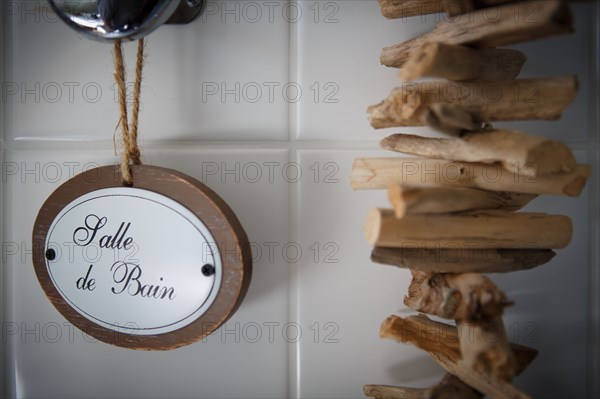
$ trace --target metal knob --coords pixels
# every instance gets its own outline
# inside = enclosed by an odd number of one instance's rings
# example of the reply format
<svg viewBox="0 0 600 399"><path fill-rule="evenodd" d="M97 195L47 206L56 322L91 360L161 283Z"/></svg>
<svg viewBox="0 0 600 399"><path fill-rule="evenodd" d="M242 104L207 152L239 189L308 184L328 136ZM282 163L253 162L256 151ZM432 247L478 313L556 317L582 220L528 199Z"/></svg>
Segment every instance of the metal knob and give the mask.
<svg viewBox="0 0 600 399"><path fill-rule="evenodd" d="M111 41L118 39L135 40L147 35L163 24L186 24L197 18L203 12L205 0L182 0L178 1L168 0L86 0L75 2L68 0L48 0L52 8L65 23L79 33L96 40Z"/></svg>

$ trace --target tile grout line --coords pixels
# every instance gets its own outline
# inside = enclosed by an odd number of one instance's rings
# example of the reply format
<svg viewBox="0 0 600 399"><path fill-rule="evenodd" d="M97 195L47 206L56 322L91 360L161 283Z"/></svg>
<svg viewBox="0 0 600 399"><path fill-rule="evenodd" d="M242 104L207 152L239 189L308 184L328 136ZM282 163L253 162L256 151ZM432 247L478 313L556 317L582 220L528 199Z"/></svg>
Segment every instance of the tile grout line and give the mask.
<svg viewBox="0 0 600 399"><path fill-rule="evenodd" d="M348 140L298 140L295 136L299 130L297 120L297 104L289 104L288 140L282 140L158 140L142 140L142 147L149 150L160 149L255 149L263 150L268 149L298 150L365 149L380 149L379 140L394 132L390 131L376 131L372 139ZM105 139L82 140L35 138L20 138L0 141L4 150L19 150L28 151L55 149L76 150L99 149L113 148L113 141ZM587 150L590 143L597 142L599 138L592 138L589 134L585 141L570 141L562 139L555 139L566 145L573 150ZM595 126L594 115L590 115L590 125ZM3 121L3 127L6 132L6 121Z"/></svg>
<svg viewBox="0 0 600 399"><path fill-rule="evenodd" d="M206 149L215 150L288 150L292 151L305 150L325 151L330 150L380 150L379 140L387 134L381 136L371 140L291 140L287 141L269 140L244 141L240 140L220 141L190 141L168 140L164 141L152 140L143 142L142 148L150 151L159 149L180 150L202 150ZM19 140L1 142L3 150L10 151L22 151L73 150L79 151L92 149L97 150L113 149L113 142L106 140L88 140L84 141L62 140L39 140ZM572 150L588 150L590 143L596 143L591 138L584 142L572 142L560 140Z"/></svg>
<svg viewBox="0 0 600 399"><path fill-rule="evenodd" d="M291 399L300 398L300 383L299 379L300 363L300 343L299 342L288 343L288 374L287 397ZM298 103L288 102L288 140L287 144L289 161L298 164L298 153L297 140L299 131L298 124ZM297 322L299 314L298 303L299 296L298 289L298 271L297 264L288 263L288 322ZM288 46L289 50L288 57L288 81L297 83L298 75L298 24L288 22ZM299 189L296 184L288 185L288 234L290 242L298 242L298 202Z"/></svg>

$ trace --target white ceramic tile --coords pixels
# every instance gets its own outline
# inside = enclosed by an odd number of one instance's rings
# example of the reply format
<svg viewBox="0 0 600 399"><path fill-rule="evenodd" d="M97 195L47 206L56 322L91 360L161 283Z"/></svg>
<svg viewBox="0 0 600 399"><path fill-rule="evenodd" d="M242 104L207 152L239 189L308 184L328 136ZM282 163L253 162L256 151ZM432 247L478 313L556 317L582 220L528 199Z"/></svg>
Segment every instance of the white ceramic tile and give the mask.
<svg viewBox="0 0 600 399"><path fill-rule="evenodd" d="M368 122L366 110L369 105L376 104L386 97L399 82L396 77L398 69L382 66L379 61L380 52L383 47L407 40L432 28L436 22L434 16L396 20L387 20L381 14L377 2L368 0L344 1L302 2L305 16L297 25L297 81L304 93L297 105L298 118L297 137L301 140L365 140L382 138L385 131L375 132Z"/></svg>
<svg viewBox="0 0 600 399"><path fill-rule="evenodd" d="M388 315L406 312L403 300L411 277L408 271L388 266L375 264L370 261L371 248L363 235L364 220L369 209L388 206L385 191L351 191L348 180L353 158L360 156L381 156L382 152L301 151L300 156L301 167L312 172L300 183L298 197L298 241L303 248L309 248L297 266L298 322L309 329L306 338L299 342L299 398L362 398L362 385L367 384L401 384L417 386L432 384L442 375L441 371L426 354L412 347L379 338L379 326ZM315 170L321 171L315 181ZM319 336L314 335L318 326Z"/></svg>
<svg viewBox="0 0 600 399"><path fill-rule="evenodd" d="M205 340L173 351L159 352L136 351L114 347L98 342L88 342L81 332L69 325L47 300L38 283L31 262L31 231L35 216L44 200L69 174L68 164L77 172L90 162L107 163L113 161L109 151L21 151L11 153L8 163L19 171L7 176L8 205L13 211L8 214L6 243L10 245L9 252L2 252L7 258L8 291L3 294L11 309L4 322L18 330L5 335L13 352L8 364L15 373L16 394L20 397L211 397L283 397L287 395L288 343L281 332L287 321L288 265L281 256L270 257L255 252L254 277L245 300L236 314L220 329ZM249 174L247 165L285 165L288 160L287 151L201 151L181 149L177 150L146 151L146 158L154 164L177 169L204 181L227 201L237 214L254 245L264 249L267 243L286 244L288 229L288 184L277 174L271 182L265 169L262 179ZM209 175L206 168L214 166L233 171L239 164L240 179L236 182L236 175ZM59 179L55 178L57 169L63 174ZM23 175L23 170L33 171Z"/></svg>
<svg viewBox="0 0 600 399"><path fill-rule="evenodd" d="M283 0L273 3L255 2L259 7L255 10L244 1L210 1L204 16L193 24L185 26L163 26L149 37L142 93L141 132L145 139L283 140L288 138L287 103L281 89L288 83L288 23L282 10L288 2ZM13 48L12 73L2 90L13 109L10 122L14 129L9 135L14 138L77 139L111 139L118 118L113 79L112 46L106 43L97 43L80 37L48 11L45 0L33 1L18 1L12 16L14 29L9 37ZM135 57L135 44L129 42L126 46L126 61L133 65Z"/></svg>

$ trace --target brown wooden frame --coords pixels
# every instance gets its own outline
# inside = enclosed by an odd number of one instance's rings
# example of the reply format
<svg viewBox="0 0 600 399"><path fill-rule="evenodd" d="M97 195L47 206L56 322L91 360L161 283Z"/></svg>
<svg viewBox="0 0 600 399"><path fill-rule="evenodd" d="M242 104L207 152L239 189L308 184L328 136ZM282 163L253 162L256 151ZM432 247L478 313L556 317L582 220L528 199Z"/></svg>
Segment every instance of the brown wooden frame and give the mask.
<svg viewBox="0 0 600 399"><path fill-rule="evenodd" d="M132 165L131 169L135 188L144 189L164 195L178 202L197 216L206 226L213 236L220 251L224 245L228 252L221 254L223 275L218 294L209 309L191 324L171 332L153 335L139 335L117 332L96 324L84 317L66 302L53 284L47 270L45 252L45 244L48 231L55 218L64 207L77 198L89 192L106 188L123 187L123 180L118 165L91 169L80 174L67 181L51 194L40 210L33 229L33 264L38 279L47 296L58 311L70 322L87 334L99 340L113 345L135 349L152 350L161 350L172 349L195 342L210 334L230 318L240 305L249 287L252 271L251 251L247 235L233 211L214 191L195 179L180 172L160 167L145 165Z"/></svg>

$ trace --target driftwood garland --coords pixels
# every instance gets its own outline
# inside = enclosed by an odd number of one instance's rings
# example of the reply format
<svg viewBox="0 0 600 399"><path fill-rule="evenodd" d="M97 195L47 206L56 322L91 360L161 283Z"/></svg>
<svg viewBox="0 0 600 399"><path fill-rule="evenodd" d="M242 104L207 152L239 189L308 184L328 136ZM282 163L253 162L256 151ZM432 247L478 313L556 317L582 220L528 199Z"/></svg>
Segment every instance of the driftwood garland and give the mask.
<svg viewBox="0 0 600 399"><path fill-rule="evenodd" d="M461 136L465 133L479 131L485 127L485 123L477 122L471 114L455 106L442 104L431 104L424 112L422 117L423 123L435 130L453 136Z"/></svg>
<svg viewBox="0 0 600 399"><path fill-rule="evenodd" d="M517 50L507 49L473 49L465 46L446 44L438 42L429 42L414 50L400 72L399 77L401 81L409 81L424 77L434 77L443 78L453 81L481 80L488 81L513 79L517 77L526 60L526 55Z"/></svg>
<svg viewBox="0 0 600 399"><path fill-rule="evenodd" d="M571 12L566 4L559 0L538 0L521 2L505 5L497 8L495 14L485 10L477 11L439 22L433 31L405 42L386 47L381 52L380 60L382 64L391 67L402 67L411 56L412 52L428 42L439 42L449 44L469 45L478 48L490 48L548 37L573 32L573 24ZM535 12L535 18L526 18Z"/></svg>
<svg viewBox="0 0 600 399"><path fill-rule="evenodd" d="M390 135L379 143L383 149L419 157L358 158L353 163L350 182L353 189L386 189L392 209L373 209L366 216L365 237L374 247L370 257L373 262L410 269L413 277L403 303L412 310L455 321L456 326L434 321L423 315L400 318L392 315L381 324L380 337L412 344L427 352L448 373L439 383L429 388L415 388L384 385L364 385L364 395L383 399L498 398L529 398L512 384L513 377L524 371L537 355L535 350L508 342L501 315L512 302L484 273L502 273L530 269L550 262L555 255L554 249L564 248L570 242L573 228L569 217L519 211L540 194L580 196L591 171L589 165L578 165L571 150L560 142L517 131L494 129L490 123L496 121L533 120L556 120L573 101L579 87L575 75L530 79L517 78L527 58L518 50L495 47L573 32L572 16L567 2L556 0L377 0L385 18L405 18L443 12L449 15L430 32L402 43L386 47L381 51L381 64L401 69L398 75L402 83L381 102L368 108L369 120L374 128L426 125L452 137L432 138L400 133ZM440 80L411 81L422 78L436 78Z"/></svg>
<svg viewBox="0 0 600 399"><path fill-rule="evenodd" d="M490 164L498 163L505 169L517 174L546 175L573 171L576 166L576 161L570 149L560 142L520 132L508 130L491 130L480 133L471 133L459 138L430 138L407 134L395 134L382 140L380 145L384 149L404 153L421 157Z"/></svg>
<svg viewBox="0 0 600 399"><path fill-rule="evenodd" d="M432 105L439 104L455 107L470 114L475 121L485 121L489 122L500 121L531 120L558 120L565 108L573 102L578 89L578 82L575 76L550 77L552 78L508 80L488 82L482 81L461 82L429 81L405 83L393 89L387 99L368 108L370 123L375 128L382 128L424 125L426 112Z"/></svg>
<svg viewBox="0 0 600 399"><path fill-rule="evenodd" d="M511 381L515 375L517 366L515 357L506 336L505 328L501 317L497 316L478 322L468 322L461 320L457 320L457 327L460 343L461 354L463 363L474 370L492 377L499 380Z"/></svg>
<svg viewBox="0 0 600 399"><path fill-rule="evenodd" d="M378 0L382 15L389 19L401 18L445 12L454 8L464 10L464 0Z"/></svg>
<svg viewBox="0 0 600 399"><path fill-rule="evenodd" d="M421 185L427 187L477 188L491 191L578 196L582 191L591 172L590 165L577 165L572 172L541 176L534 176L534 171L529 170L529 176L525 171L515 174L495 164L467 163L434 159L409 158L358 158L354 161L350 177L351 187L356 190L375 189L385 189L391 184Z"/></svg>
<svg viewBox="0 0 600 399"><path fill-rule="evenodd" d="M525 249L529 248L548 249L557 249L566 247L570 242L572 234L572 224L569 217L560 215L549 215L541 213L516 213L500 211L493 211L436 215L408 215L402 218L396 218L393 210L376 208L368 213L365 224L365 235L368 242L375 246L401 248L417 246L430 249L447 248L477 248L481 249L492 248L510 248Z"/></svg>
<svg viewBox="0 0 600 399"><path fill-rule="evenodd" d="M433 321L424 316L412 316L404 319L392 316L383 322L380 328L380 337L389 338L405 343L409 343L428 352L433 359L448 372L454 375L478 391L490 397L528 398L528 396L514 387L511 383L497 378L483 371L475 370L465 363L462 358L458 333L456 327ZM524 370L537 355L537 351L520 345L511 344L510 347L516 359L517 374Z"/></svg>
<svg viewBox="0 0 600 399"><path fill-rule="evenodd" d="M440 399L482 399L483 395L466 384L452 374L447 373L439 383L432 387L428 388L418 388L400 387L384 385L364 385L364 392L366 396L381 399L427 399L431 398Z"/></svg>
<svg viewBox="0 0 600 399"><path fill-rule="evenodd" d="M536 197L536 195L510 192L497 192L465 188L423 187L398 184L389 184L388 189L388 198L393 207L396 218L401 218L408 214L438 214L487 210L496 210L515 211L525 206Z"/></svg>
<svg viewBox="0 0 600 399"><path fill-rule="evenodd" d="M408 289L408 294L403 301L406 306L416 311L433 315L448 319L473 321L484 320L498 317L502 314L504 307L512 304L503 293L486 277L480 274L472 273L459 274L445 273L439 273L431 274L412 270L413 279Z"/></svg>
<svg viewBox="0 0 600 399"><path fill-rule="evenodd" d="M458 248L454 247L443 249L439 248L431 249L420 247L415 245L403 248L397 248L375 247L371 254L371 260L377 263L395 266L428 273L502 273L530 269L548 263L555 255L555 251L542 249L526 249Z"/></svg>
<svg viewBox="0 0 600 399"><path fill-rule="evenodd" d="M386 338L393 339L400 342L413 344L415 346L428 352L441 352L453 362L457 362L461 360L460 340L457 327L447 324L431 320L426 315L421 314L404 318L396 316L390 316L381 324L379 333L381 338ZM537 357L538 351L523 345L511 343L510 347L514 354L516 362L516 375L521 374L531 363Z"/></svg>

